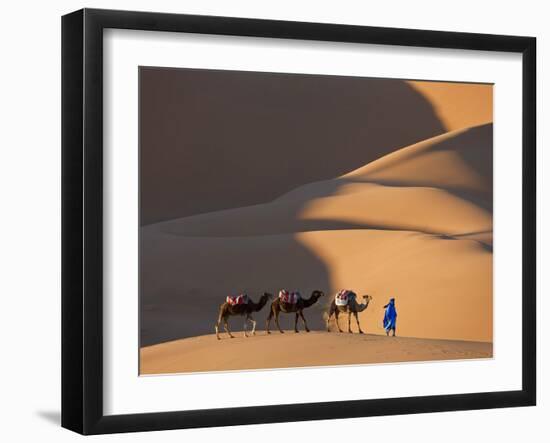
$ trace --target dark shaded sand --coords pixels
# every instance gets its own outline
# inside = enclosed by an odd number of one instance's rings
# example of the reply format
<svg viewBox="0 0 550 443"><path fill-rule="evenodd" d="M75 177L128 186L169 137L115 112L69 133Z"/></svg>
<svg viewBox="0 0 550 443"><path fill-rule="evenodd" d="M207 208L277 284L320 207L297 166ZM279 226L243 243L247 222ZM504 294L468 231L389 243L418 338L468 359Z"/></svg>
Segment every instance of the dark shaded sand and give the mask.
<svg viewBox="0 0 550 443"><path fill-rule="evenodd" d="M140 353L140 371L141 375L152 374L261 369L318 366L326 366L421 361L493 358L493 343L465 341L427 339L403 337L387 337L383 335L338 333L329 333L317 331L296 333L288 331L284 334L275 331L270 335L260 330L255 337L244 338L242 331L235 331L235 338L231 339L224 333L221 340L217 340L214 334L183 339L141 348Z"/></svg>
<svg viewBox="0 0 550 443"><path fill-rule="evenodd" d="M360 167L401 147L447 132L428 99L412 85L402 80L349 77L186 69L162 69L145 67L140 70L141 224L148 224L213 211L263 203L271 200L306 183L333 178ZM471 107L461 107L454 112L471 114Z"/></svg>

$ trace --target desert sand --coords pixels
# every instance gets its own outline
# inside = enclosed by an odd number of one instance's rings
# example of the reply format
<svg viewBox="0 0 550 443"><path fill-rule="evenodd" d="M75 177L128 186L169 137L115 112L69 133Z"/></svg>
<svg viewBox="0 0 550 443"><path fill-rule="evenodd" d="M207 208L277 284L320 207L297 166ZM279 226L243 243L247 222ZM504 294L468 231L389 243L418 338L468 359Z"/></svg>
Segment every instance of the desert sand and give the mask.
<svg viewBox="0 0 550 443"><path fill-rule="evenodd" d="M141 349L141 374L160 374L194 372L320 366L421 361L489 358L492 354L492 343L487 343L454 341L339 333L314 332L297 334L288 331L283 335L277 332L269 336L263 333L248 338L238 337L230 339L225 336L219 343L213 335L208 335L178 340Z"/></svg>
<svg viewBox="0 0 550 443"><path fill-rule="evenodd" d="M407 84L420 93L433 107L437 116L448 131L493 122L493 90L492 85L488 84L457 83L445 82L407 81Z"/></svg>
<svg viewBox="0 0 550 443"><path fill-rule="evenodd" d="M269 174L262 180L249 173L251 193L245 200L259 202L242 206L240 201L224 210L206 211L195 207L195 215L169 218L157 207L151 217L165 220L140 227L140 336L142 367L147 373L197 370L384 362L429 359L486 357L492 355L493 327L492 273L493 249L492 90L490 86L407 82L407 89L399 90L398 96L390 95L377 119L382 130L353 137L356 155L347 166L339 161L348 150L322 146L322 155L313 163L335 165L305 178L276 186L264 194L251 192L271 179ZM366 337L319 333L265 337L261 335L248 342L211 340L218 310L226 295L247 292L255 301L266 291L274 295L282 288L301 291L306 298L314 290L322 290L326 295L304 312L311 330L324 332L326 311L335 293L343 288L374 297L359 319ZM419 139L421 132L401 130L408 115L398 114L391 130L391 113L384 107L402 98L403 93L417 105L427 102L438 125L423 127L429 135ZM382 326L383 306L394 296L398 313L398 336L386 353ZM280 358L280 364L268 357L265 364L246 356L260 343L268 344ZM297 350L309 345L319 356L283 356L287 340L300 340ZM259 168L264 173L267 167L282 168L285 178L308 167L302 163L281 165L270 158ZM269 306L253 315L263 333ZM215 350L225 356L225 346L244 351L233 357L208 356ZM281 315L281 326L291 330L295 315ZM230 318L232 331L242 331L243 318ZM394 136L387 147L381 135L402 134L403 145ZM355 352L370 341L379 352ZM369 106L378 101L369 95L365 115L377 116ZM331 349L340 349L329 358L321 349L330 343ZM209 180L206 176L197 187L209 188ZM393 91L388 83L379 83L384 91ZM407 104L405 114L415 109ZM454 99L464 93L465 100Z"/></svg>
<svg viewBox="0 0 550 443"><path fill-rule="evenodd" d="M141 68L140 80L141 208L141 224L147 224L225 209L264 203L307 183L338 177L396 150L447 132L492 121L492 85L439 82L410 82L392 79L321 76L205 70Z"/></svg>
<svg viewBox="0 0 550 443"><path fill-rule="evenodd" d="M299 289L306 295L314 289L322 290L328 295L305 313L310 325L317 329L324 328L323 314L332 295L343 287L374 296L370 307L360 315L367 332L380 332L382 307L391 296L397 298L400 335L492 342L492 172L490 158L492 154L492 128L489 124L472 128L457 130L399 150L335 179L308 184L265 204L198 215L142 227L142 346L212 332L219 305L230 291L248 292L254 299L265 291L275 294L282 287ZM265 309L256 315L262 324L268 313Z"/></svg>

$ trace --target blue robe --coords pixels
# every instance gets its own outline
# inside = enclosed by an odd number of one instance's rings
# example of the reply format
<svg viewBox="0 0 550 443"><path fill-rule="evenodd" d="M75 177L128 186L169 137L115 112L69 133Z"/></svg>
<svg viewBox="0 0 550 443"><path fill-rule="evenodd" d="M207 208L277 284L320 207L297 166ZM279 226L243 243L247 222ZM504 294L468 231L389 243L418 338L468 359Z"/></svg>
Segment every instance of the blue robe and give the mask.
<svg viewBox="0 0 550 443"><path fill-rule="evenodd" d="M395 329L396 325L397 311L396 313L395 303L393 299L392 298L386 307L383 322L383 326L386 331L390 330Z"/></svg>

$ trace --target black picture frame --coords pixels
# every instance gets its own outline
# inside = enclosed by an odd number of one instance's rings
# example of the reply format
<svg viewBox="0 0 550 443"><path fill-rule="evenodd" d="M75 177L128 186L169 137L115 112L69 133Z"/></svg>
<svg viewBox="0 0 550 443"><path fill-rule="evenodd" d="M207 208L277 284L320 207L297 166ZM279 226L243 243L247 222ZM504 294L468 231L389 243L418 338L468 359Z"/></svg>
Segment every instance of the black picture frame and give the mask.
<svg viewBox="0 0 550 443"><path fill-rule="evenodd" d="M536 88L536 38L527 37L385 28L207 16L83 9L64 16L62 20L62 426L82 434L94 434L281 422L525 406L536 405ZM523 181L522 334L522 390L332 402L120 415L103 415L103 301L102 297L103 267L103 147L103 30L108 28L310 40L510 52L522 54L523 73L522 124Z"/></svg>

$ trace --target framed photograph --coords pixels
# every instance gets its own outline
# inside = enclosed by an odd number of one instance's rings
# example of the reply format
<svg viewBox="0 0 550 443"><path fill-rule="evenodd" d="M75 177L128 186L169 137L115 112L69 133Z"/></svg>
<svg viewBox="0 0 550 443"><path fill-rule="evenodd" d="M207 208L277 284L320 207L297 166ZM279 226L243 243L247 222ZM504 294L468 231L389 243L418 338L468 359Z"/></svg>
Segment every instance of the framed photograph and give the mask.
<svg viewBox="0 0 550 443"><path fill-rule="evenodd" d="M62 17L62 252L62 426L83 434L93 434L536 405L536 389L535 38L236 18L83 9Z"/></svg>

